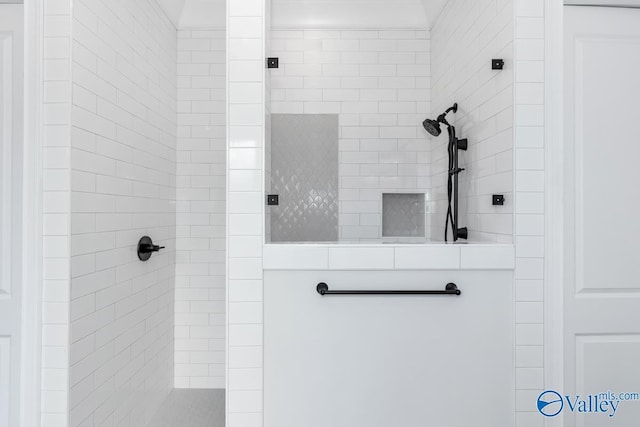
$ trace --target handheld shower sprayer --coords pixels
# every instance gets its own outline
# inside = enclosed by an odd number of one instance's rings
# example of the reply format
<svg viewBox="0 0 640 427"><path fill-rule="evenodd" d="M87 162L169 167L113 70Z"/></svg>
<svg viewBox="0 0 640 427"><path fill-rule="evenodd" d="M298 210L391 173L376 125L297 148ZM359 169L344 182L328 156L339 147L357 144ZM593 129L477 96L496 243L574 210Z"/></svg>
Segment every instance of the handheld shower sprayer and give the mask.
<svg viewBox="0 0 640 427"><path fill-rule="evenodd" d="M467 150L468 143L466 139L459 140L456 136L455 127L449 123L446 119L447 114L451 112L456 113L459 105L455 103L450 107L435 120L431 119L427 119L423 122L423 126L426 131L434 137L438 137L441 133L440 123L446 125L448 130L449 138L448 150L449 158L448 183L448 206L444 238L445 242L448 240L448 228L451 223L454 243L460 238L467 239L468 235L467 227L458 228L458 174L465 170L458 166L459 155L458 150Z"/></svg>

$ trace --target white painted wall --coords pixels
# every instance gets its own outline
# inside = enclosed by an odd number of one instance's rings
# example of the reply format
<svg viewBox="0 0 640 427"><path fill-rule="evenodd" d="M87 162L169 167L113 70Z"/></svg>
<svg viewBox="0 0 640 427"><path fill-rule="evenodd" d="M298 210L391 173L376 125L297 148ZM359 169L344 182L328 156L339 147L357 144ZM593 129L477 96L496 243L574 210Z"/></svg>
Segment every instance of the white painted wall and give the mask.
<svg viewBox="0 0 640 427"><path fill-rule="evenodd" d="M382 192L416 192L427 193L430 187L430 165L428 136L420 124L430 113L430 47L429 32L424 30L315 30L311 29L293 30L273 29L269 56L280 57L280 68L268 70L271 81L271 112L275 114L339 114L339 173L340 177L339 198L339 236L341 240L363 240L380 239L382 234Z"/></svg>
<svg viewBox="0 0 640 427"><path fill-rule="evenodd" d="M467 169L459 175L460 189L460 208L459 227L469 227L469 240L512 243L513 223L513 122L514 27L513 2L509 0L475 2L453 0L448 2L432 30L432 118L436 118L456 101L459 106L457 114L448 115L449 122L456 126L458 137L470 140L468 152L460 151L460 167ZM433 237L442 240L447 208L448 135L443 125L443 135L431 140L432 180L430 224ZM491 58L505 59L505 70L491 71ZM505 206L492 206L492 194L503 194L506 200Z"/></svg>
<svg viewBox="0 0 640 427"><path fill-rule="evenodd" d="M179 388L225 388L225 258L226 118L226 64L226 45L225 32L221 30L178 30L178 108L176 272L175 386Z"/></svg>
<svg viewBox="0 0 640 427"><path fill-rule="evenodd" d="M513 368L512 271L370 271L267 271L265 275L265 427L371 426L376 427L395 425L414 427L429 425L449 426L476 425L484 427L514 424ZM462 296L321 296L315 291L318 282L326 282L331 289L443 289L446 283L455 282L462 291Z"/></svg>
<svg viewBox="0 0 640 427"><path fill-rule="evenodd" d="M14 425L20 422L22 405L21 396L25 384L21 384L20 374L14 375L26 369L22 364L25 359L23 342L31 338L21 331L28 323L23 320L27 288L22 268L24 258L23 251L23 229L28 227L23 218L23 202L26 198L23 183L23 168L17 166L23 164L23 148L27 145L23 136L25 96L24 85L25 65L25 50L24 46L25 32L24 8L22 4L0 5L0 188L0 365L0 425Z"/></svg>

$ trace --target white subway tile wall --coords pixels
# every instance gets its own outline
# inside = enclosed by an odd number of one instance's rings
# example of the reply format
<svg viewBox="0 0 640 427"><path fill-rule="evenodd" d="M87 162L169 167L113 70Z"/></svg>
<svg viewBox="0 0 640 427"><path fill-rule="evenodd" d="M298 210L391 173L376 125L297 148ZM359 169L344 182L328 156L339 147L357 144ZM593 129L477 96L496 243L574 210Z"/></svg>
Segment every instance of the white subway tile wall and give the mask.
<svg viewBox="0 0 640 427"><path fill-rule="evenodd" d="M226 36L224 30L201 30L178 31L178 113L176 271L175 388L225 388L225 254L226 138Z"/></svg>
<svg viewBox="0 0 640 427"><path fill-rule="evenodd" d="M50 0L45 3L43 22L44 26L43 55L44 73L43 92L44 114L43 145L43 278L41 423L43 427L68 427L69 389L69 361L70 257L71 222L70 197L71 182L70 173L70 139L71 69L70 65L71 51L71 9L69 0Z"/></svg>
<svg viewBox="0 0 640 427"><path fill-rule="evenodd" d="M544 388L544 303L543 298L544 278L545 166L544 111L545 9L543 0L515 0L515 7L515 128L515 234L516 256L515 292L516 343L516 427L541 427L545 424L535 407L536 398Z"/></svg>
<svg viewBox="0 0 640 427"><path fill-rule="evenodd" d="M176 34L152 2L83 0L74 2L73 43L69 1L48 0L45 5L45 117L44 268L42 426L92 425L107 421L132 426L152 411L171 385L173 313L172 254L171 210L166 204L176 187L175 164L183 165L189 174L178 173L178 192L197 189L183 184L189 178L202 176L185 156L181 137L177 154L175 138L175 94ZM269 14L263 0L230 0L228 45L230 105L228 151L239 163L229 165L228 293L229 426L262 426L262 267L263 185L261 165L247 166L242 149L263 147L265 86L262 30ZM515 292L516 326L516 422L519 427L541 427L544 421L535 412L535 397L543 385L543 352L544 114L544 8L542 0L516 0L515 81L515 157L515 209L516 277ZM375 45L358 38L366 50L350 56L359 68L342 68L351 86L324 94L336 71L330 64L319 63L323 77L316 80L323 98L315 101L312 92L301 96L302 111L323 111L347 102L357 102L358 128L367 128L361 121L370 98L351 99L371 77L360 72ZM150 224L149 231L170 249L147 264L132 263L133 245ZM194 42L184 76L206 87L212 76L196 65L198 43ZM382 96L390 86L407 97L417 91L399 89L405 76L377 75L380 86L366 96ZM305 64L303 54L296 70L300 90L319 68ZM189 101L210 112L212 91L193 90ZM206 213L210 223L199 225L196 212L189 212L182 228L211 227L220 211ZM323 45L355 50L354 42L332 40L324 35ZM453 100L437 99L434 85L434 113ZM135 391L148 388L160 391L150 400ZM501 242L503 234L484 230L481 236ZM201 248L189 247L189 270ZM179 129L202 126L187 116ZM503 1L483 3L498 10ZM185 277L194 278L179 269L178 285ZM201 349L188 349L190 362ZM398 71L402 52L394 52ZM211 190L207 203L218 200ZM72 93L73 97L73 138L71 125ZM211 293L201 294L207 304ZM207 354L202 365L211 366ZM207 267L218 263L208 258ZM73 47L73 93L71 72ZM138 267L146 269L140 277Z"/></svg>
<svg viewBox="0 0 640 427"><path fill-rule="evenodd" d="M69 361L69 426L118 425L142 426L146 424L173 387L174 349L174 309L176 222L176 31L154 0L125 1L81 0L73 3L71 38L72 49L70 162L71 264ZM137 241L144 235L152 236L154 243L167 247L144 263L138 260L136 253Z"/></svg>
<svg viewBox="0 0 640 427"><path fill-rule="evenodd" d="M228 122L227 241L228 254L227 277L227 350L228 366L226 402L228 427L261 427L263 422L263 311L263 292L262 247L264 240L264 177L262 162L249 162L244 160L255 156L262 157L265 144L265 128L269 123L264 92L269 83L265 70L265 36L269 31L269 2L264 0L227 0L227 46Z"/></svg>
<svg viewBox="0 0 640 427"><path fill-rule="evenodd" d="M339 239L363 241L382 238L382 193L405 192L430 192L430 162L428 137L420 124L430 113L430 32L425 30L295 30L278 28L271 32L269 56L279 57L280 68L267 71L271 79L271 112L275 114L339 114L339 170L340 180L339 203Z"/></svg>
<svg viewBox="0 0 640 427"><path fill-rule="evenodd" d="M448 2L432 29L432 118L436 117L455 102L459 105L457 114L449 114L450 122L455 125L459 138L468 138L469 151L460 151L460 167L466 168L460 175L460 212L459 227L469 227L469 240L513 243L513 131L514 9L513 0L475 1L453 0ZM443 135L432 140L431 149L432 170L431 219L432 235L442 240L447 206L447 135L443 125ZM491 70L491 61L494 57L505 60L504 71ZM504 206L492 206L492 194L503 194L506 201Z"/></svg>
<svg viewBox="0 0 640 427"><path fill-rule="evenodd" d="M516 274L514 301L516 313L516 425L520 427L541 427L544 422L535 411L535 397L543 384L543 275L544 207L543 203L544 175L543 166L539 160L529 165L515 165L515 191L510 208L515 213ZM515 124L509 122L511 113L507 106L500 116L505 138L510 138L506 132L509 126L514 126L516 152L521 149L538 150L534 155L541 160L544 149L543 97L544 91L544 59L541 55L544 38L544 5L542 0L515 0L515 41L516 58L507 67L515 67L515 80L513 89L515 98ZM229 348L229 367L245 368L254 367L259 371L262 366L262 344L259 324L249 328L230 329L240 336L232 342L244 342L250 334L253 340L249 345ZM231 425L261 426L262 420L260 400L261 386L256 390L239 390L234 396L230 416ZM262 282L258 280L237 280L235 286L229 289L230 299L246 302L262 302ZM253 127L238 127L231 130L237 144L259 142L259 130ZM504 2L467 3L474 17L480 16L473 11L481 4L487 6L486 15L491 16L491 7L495 7L494 17L498 16L498 5L502 5L502 9L512 7ZM445 99L446 93L442 92L443 99L434 98L434 113L445 107L454 99ZM508 235L486 229L481 232L488 240L501 240ZM260 250L257 246L251 253L238 250L237 257L258 258ZM248 76L232 63L230 80ZM502 153L503 160L508 163L507 149L493 153L497 166L497 154ZM297 83L302 88L307 76L298 76ZM254 211L258 220L262 207L256 203ZM498 131L497 115L489 129ZM334 43L335 48L348 48L348 43ZM320 80L318 84L331 82L331 76ZM254 70L255 81L260 81L259 70ZM477 39L485 41L487 34L480 33ZM502 36L506 42L509 38L506 28ZM479 75L472 75L470 82L477 82ZM505 60L509 50L505 42ZM503 106L509 104L502 96ZM526 115L526 121L520 117L520 113ZM232 6L240 2L229 1ZM517 209L515 204L513 199L518 199ZM278 80L274 77L274 88ZM256 94L255 103L260 102Z"/></svg>

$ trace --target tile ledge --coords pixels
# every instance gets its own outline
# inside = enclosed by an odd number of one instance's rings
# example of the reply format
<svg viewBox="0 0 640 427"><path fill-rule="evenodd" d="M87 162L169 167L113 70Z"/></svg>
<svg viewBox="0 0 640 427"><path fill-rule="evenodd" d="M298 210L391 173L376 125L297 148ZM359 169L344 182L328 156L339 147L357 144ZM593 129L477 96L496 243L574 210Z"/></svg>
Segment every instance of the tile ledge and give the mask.
<svg viewBox="0 0 640 427"><path fill-rule="evenodd" d="M263 261L263 270L323 271L327 270L344 271L377 271L381 270L392 271L421 270L515 270L515 244L480 244L458 245L436 244L285 244L264 244L264 253L271 253ZM433 257L429 266L422 267L421 262L414 260L424 256L424 249L429 250L429 258ZM283 255L294 249L296 255L288 259L273 258L281 250ZM332 255L339 251L342 256L353 260L343 260L336 265L332 261ZM375 250L379 251L372 263L367 262L367 259ZM323 259L315 259L311 262L300 263L300 259L312 259L314 255ZM403 254L403 262L397 260L397 253L400 249ZM441 264L435 260L442 257L447 261ZM473 252L473 260L469 262L469 250ZM413 258L413 262L405 260L407 256Z"/></svg>

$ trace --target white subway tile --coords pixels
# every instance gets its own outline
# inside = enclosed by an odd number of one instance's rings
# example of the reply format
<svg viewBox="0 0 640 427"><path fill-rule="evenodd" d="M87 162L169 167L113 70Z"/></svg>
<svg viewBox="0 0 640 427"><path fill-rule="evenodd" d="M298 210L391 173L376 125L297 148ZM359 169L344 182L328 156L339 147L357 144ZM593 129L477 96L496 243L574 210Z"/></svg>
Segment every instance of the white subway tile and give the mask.
<svg viewBox="0 0 640 427"><path fill-rule="evenodd" d="M377 270L386 269L393 269L394 263L394 248L336 248L331 247L329 250L329 269L334 270L349 270L354 269L358 270L365 269Z"/></svg>
<svg viewBox="0 0 640 427"><path fill-rule="evenodd" d="M263 268L266 270L297 270L301 269L306 270L315 269L319 270L328 269L329 265L329 249L326 247L307 247L301 248L294 246L270 245L265 245L264 250Z"/></svg>

